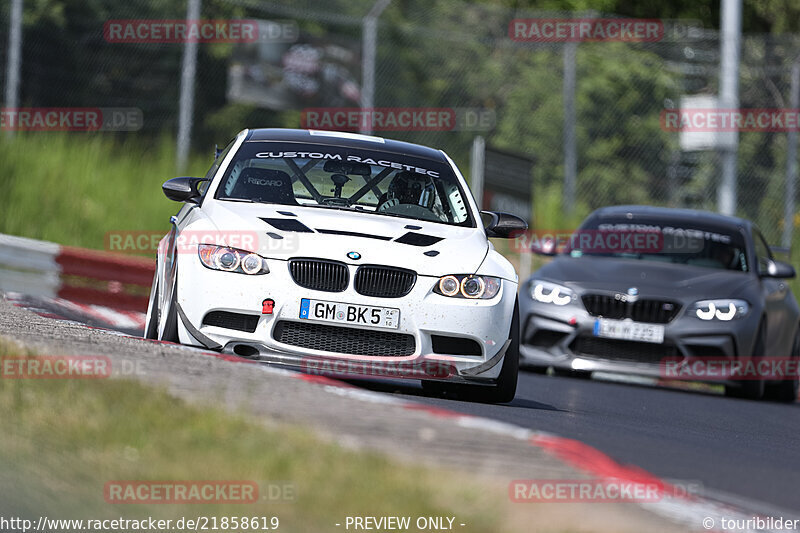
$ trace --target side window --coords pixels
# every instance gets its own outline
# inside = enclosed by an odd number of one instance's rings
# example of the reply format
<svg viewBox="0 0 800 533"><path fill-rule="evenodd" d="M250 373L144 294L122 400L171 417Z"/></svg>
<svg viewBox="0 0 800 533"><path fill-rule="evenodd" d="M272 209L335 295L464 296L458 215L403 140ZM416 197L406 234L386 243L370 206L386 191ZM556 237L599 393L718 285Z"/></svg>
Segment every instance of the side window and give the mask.
<svg viewBox="0 0 800 533"><path fill-rule="evenodd" d="M460 224L464 222L468 219L468 208L456 185L449 185L447 188L447 198L453 218L453 223Z"/></svg>
<svg viewBox="0 0 800 533"><path fill-rule="evenodd" d="M754 230L753 234L753 238L755 250L758 272L766 272L768 268L769 263L772 259L772 255L766 242L761 234L758 230Z"/></svg>

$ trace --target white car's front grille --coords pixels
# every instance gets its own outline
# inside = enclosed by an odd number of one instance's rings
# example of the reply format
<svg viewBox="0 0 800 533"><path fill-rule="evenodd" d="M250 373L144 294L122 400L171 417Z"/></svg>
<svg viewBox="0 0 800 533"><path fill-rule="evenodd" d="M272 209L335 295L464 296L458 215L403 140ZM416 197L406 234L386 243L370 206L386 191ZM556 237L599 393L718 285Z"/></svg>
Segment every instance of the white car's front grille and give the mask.
<svg viewBox="0 0 800 533"><path fill-rule="evenodd" d="M349 282L349 275L347 267L344 263L317 259L292 259L289 263L289 268L293 279L299 286L310 289L328 292L341 292L347 289Z"/></svg>
<svg viewBox="0 0 800 533"><path fill-rule="evenodd" d="M396 298L405 296L410 292L416 282L416 273L409 270L391 267L366 265L359 267L355 275L355 290L360 294L367 296L389 298Z"/></svg>

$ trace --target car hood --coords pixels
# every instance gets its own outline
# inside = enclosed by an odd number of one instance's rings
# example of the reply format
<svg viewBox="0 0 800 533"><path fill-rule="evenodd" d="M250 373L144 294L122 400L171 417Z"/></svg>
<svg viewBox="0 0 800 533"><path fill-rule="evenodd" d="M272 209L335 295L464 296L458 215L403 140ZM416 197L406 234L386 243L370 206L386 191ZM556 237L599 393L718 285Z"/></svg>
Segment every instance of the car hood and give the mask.
<svg viewBox="0 0 800 533"><path fill-rule="evenodd" d="M625 292L628 288L637 287L640 294L671 296L677 298L721 298L728 297L744 285L752 281L752 276L744 272L730 271L694 266L629 259L585 256L578 258L559 256L538 270L533 277L561 283L575 288Z"/></svg>
<svg viewBox="0 0 800 533"><path fill-rule="evenodd" d="M414 270L420 275L437 276L476 272L489 251L489 243L483 231L476 228L464 228L410 219L324 208L257 204L215 201L204 204L190 225L193 229L202 230L209 226L221 235L242 233L245 237L258 239L258 252L268 258L286 260L296 257L310 257L330 259L354 265L367 264L391 265ZM348 257L349 252L360 253L360 259L354 260ZM253 246L242 246L252 251Z"/></svg>

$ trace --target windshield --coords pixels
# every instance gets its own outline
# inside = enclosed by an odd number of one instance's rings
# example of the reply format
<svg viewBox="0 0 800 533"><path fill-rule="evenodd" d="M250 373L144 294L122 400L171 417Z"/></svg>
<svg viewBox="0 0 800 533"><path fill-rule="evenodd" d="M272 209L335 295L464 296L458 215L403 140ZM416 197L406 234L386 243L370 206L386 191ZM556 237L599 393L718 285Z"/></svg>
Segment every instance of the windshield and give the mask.
<svg viewBox="0 0 800 533"><path fill-rule="evenodd" d="M450 167L444 163L396 154L339 147L268 142L251 142L244 144L229 167L216 193L216 199L286 205L344 209L460 226L474 227L465 199L464 193Z"/></svg>
<svg viewBox="0 0 800 533"><path fill-rule="evenodd" d="M561 251L574 257L589 256L603 256L636 259L648 261L683 264L723 270L749 271L745 241L741 232L719 225L704 225L660 218L648 218L637 216L633 220L622 217L591 217L568 239Z"/></svg>

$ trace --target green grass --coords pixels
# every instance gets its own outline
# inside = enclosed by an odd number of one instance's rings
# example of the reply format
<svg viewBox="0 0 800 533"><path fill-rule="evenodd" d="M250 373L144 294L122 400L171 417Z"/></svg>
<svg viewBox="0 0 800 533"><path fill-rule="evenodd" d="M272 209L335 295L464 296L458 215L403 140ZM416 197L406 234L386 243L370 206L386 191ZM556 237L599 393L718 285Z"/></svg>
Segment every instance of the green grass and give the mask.
<svg viewBox="0 0 800 533"><path fill-rule="evenodd" d="M121 141L98 135L58 134L18 135L12 138L0 137L0 160L3 164L0 179L0 232L57 242L61 244L103 249L107 232L130 231L168 231L169 217L177 211L178 205L165 197L159 188L164 181L176 176L174 141L166 136L152 146L133 139ZM211 156L204 157L194 156L184 175L204 175L211 162Z"/></svg>
<svg viewBox="0 0 800 533"><path fill-rule="evenodd" d="M214 409L191 407L165 393L128 381L100 379L88 380L0 379L0 420L4 421L0 438L0 512L6 516L45 515L55 518L168 518L206 516L279 516L283 531L334 531L346 516L453 516L468 525L462 531L510 531L504 488L487 493L486 488L451 471L398 464L376 453L354 452L320 440L305 430L266 426ZM103 492L104 483L114 480L247 480L294 485L295 500L249 504L127 505L105 503ZM19 350L0 340L0 356L18 354Z"/></svg>

